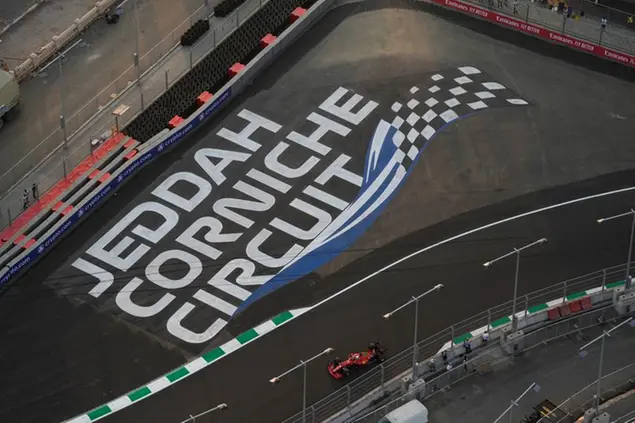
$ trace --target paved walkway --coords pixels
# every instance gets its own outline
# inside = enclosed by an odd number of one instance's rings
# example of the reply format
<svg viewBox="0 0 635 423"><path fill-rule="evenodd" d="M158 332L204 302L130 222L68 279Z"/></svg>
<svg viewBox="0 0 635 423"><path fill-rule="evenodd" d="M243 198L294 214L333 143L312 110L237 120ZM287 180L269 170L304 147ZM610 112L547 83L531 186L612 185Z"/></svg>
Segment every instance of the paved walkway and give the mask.
<svg viewBox="0 0 635 423"><path fill-rule="evenodd" d="M586 386L597 381L600 345L599 341L588 349L588 354L583 359L579 354L579 348L601 333L597 329L585 331L582 335L574 336L552 343L545 347L537 347L509 361L508 365L481 375L474 375L457 384L446 392L441 392L424 402L430 411L430 421L437 423L448 423L468 420L472 423L491 423L506 410L509 404L519 396L535 381L540 387L540 391L527 394L513 411L513 422L520 422L522 418L532 412L533 407L547 399L558 406ZM635 362L635 357L632 353L635 347L635 328L626 325L613 332L606 342L603 370L604 376ZM603 380L603 391L635 376L635 364L624 370ZM595 384L574 400L561 407L565 410L577 408L586 401L590 400L595 392ZM613 409L616 413L611 419L617 419L629 405L625 403L615 403ZM508 414L503 421L510 421Z"/></svg>

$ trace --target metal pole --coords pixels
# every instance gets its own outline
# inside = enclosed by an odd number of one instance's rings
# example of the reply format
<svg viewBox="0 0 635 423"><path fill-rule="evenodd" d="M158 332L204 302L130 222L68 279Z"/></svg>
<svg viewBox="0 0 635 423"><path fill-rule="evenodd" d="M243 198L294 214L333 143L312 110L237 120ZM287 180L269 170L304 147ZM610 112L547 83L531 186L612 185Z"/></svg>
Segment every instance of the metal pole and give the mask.
<svg viewBox="0 0 635 423"><path fill-rule="evenodd" d="M542 238L538 240L519 248L514 247L512 251L505 254L487 262L483 263L484 268L489 268L493 264L510 256L515 253L516 257L516 263L514 285L514 292L512 308L512 330L516 332L517 326L516 310L517 294L519 274L520 253L524 250L543 243L547 242L547 238Z"/></svg>
<svg viewBox="0 0 635 423"><path fill-rule="evenodd" d="M628 254L626 266L625 285L625 290L629 291L632 285L630 277L630 265L632 257L632 248L634 236L635 228L635 210L630 208L630 211L623 213L603 218L597 219L597 223L601 224L608 221L631 215L633 220L632 221L629 243Z"/></svg>
<svg viewBox="0 0 635 423"><path fill-rule="evenodd" d="M512 423L513 421L513 407L515 404L513 400L511 402L510 400L509 417L509 423Z"/></svg>
<svg viewBox="0 0 635 423"><path fill-rule="evenodd" d="M323 351L306 360L307 361L301 360L300 364L269 380L270 384L277 384L282 378L298 369L298 368L303 367L303 394L302 417L302 422L306 423L306 415L307 387L307 365L311 362L320 357L327 354L333 353L334 349L329 347Z"/></svg>
<svg viewBox="0 0 635 423"><path fill-rule="evenodd" d="M134 8L133 15L134 24L135 38L135 47L134 62L137 72L137 82L140 87L140 76L141 74L139 60L139 28L138 21L137 4L137 0L133 0L133 10Z"/></svg>
<svg viewBox="0 0 635 423"><path fill-rule="evenodd" d="M306 423L306 413L307 391L307 367L306 362L302 361L303 367L303 402L302 419L303 423Z"/></svg>
<svg viewBox="0 0 635 423"><path fill-rule="evenodd" d="M633 212L633 217L630 235L629 247L628 252L628 256L626 268L625 289L626 291L630 290L631 286L630 267L632 256L632 252L633 240L635 228L635 212Z"/></svg>
<svg viewBox="0 0 635 423"><path fill-rule="evenodd" d="M498 423L509 411L510 415L510 422L511 420L511 411L514 406L518 406L518 402L531 390L537 385L534 381L516 400L512 400L510 405L494 422L494 423Z"/></svg>
<svg viewBox="0 0 635 423"><path fill-rule="evenodd" d="M598 373L598 378L596 388L596 402L595 406L596 412L599 412L600 391L601 387L602 369L603 364L604 346L605 338L613 332L622 326L632 321L634 319L631 317L630 317L619 324L608 331L604 331L601 335L597 337L580 348L579 351L583 351L591 345L601 339L602 342L601 347L599 364Z"/></svg>
<svg viewBox="0 0 635 423"><path fill-rule="evenodd" d="M517 329L517 323L516 308L517 296L518 282L519 274L520 254L520 250L513 248L516 252L516 264L515 271L514 288L514 292L512 310L512 330L514 333Z"/></svg>
<svg viewBox="0 0 635 423"><path fill-rule="evenodd" d="M68 149L67 142L67 134L65 122L65 117L64 109L65 111L64 100L64 88L63 65L63 61L64 55L58 56L60 79L60 99L61 103L60 108L61 106L60 115L60 125L62 128L63 134L63 138L64 146Z"/></svg>
<svg viewBox="0 0 635 423"><path fill-rule="evenodd" d="M603 357L604 353L605 343L606 336L602 336L601 348L599 364L598 373L598 377L596 389L596 399L595 403L596 413L599 413L600 400L601 388L602 370L603 366Z"/></svg>
<svg viewBox="0 0 635 423"><path fill-rule="evenodd" d="M414 333L413 353L412 374L412 382L416 381L417 375L417 359L418 353L417 355L418 349L417 340L418 324L418 320L419 298L412 297L415 301L415 310Z"/></svg>

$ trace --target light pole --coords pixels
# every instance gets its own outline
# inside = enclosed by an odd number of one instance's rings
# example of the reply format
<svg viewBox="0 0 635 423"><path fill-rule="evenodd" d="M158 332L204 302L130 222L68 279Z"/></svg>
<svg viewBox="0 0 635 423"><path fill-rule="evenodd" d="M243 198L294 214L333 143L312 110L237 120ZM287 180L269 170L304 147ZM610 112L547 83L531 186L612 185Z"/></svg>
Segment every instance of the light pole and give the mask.
<svg viewBox="0 0 635 423"><path fill-rule="evenodd" d="M182 423L195 422L197 418L218 410L223 410L229 407L226 405L228 404L222 403L218 405L199 414L194 416L190 415L190 417L182 422Z"/></svg>
<svg viewBox="0 0 635 423"><path fill-rule="evenodd" d="M417 376L417 371L416 367L417 365L418 347L417 343L418 321L419 300L425 296L433 292L438 291L445 286L443 284L439 284L431 289L416 297L413 296L409 301L403 304L392 311L383 315L383 317L387 320L391 318L393 314L408 306L414 302L415 304L414 327L413 355L412 374L413 383Z"/></svg>
<svg viewBox="0 0 635 423"><path fill-rule="evenodd" d="M56 57L44 67L39 72L43 72L55 63L57 62L59 66L60 84L60 126L63 132L63 139L64 145L67 149L67 136L65 116L64 93L64 85L63 62L66 57L66 54L78 45L84 41L79 39L63 52L58 53Z"/></svg>
<svg viewBox="0 0 635 423"><path fill-rule="evenodd" d="M312 361L324 355L332 353L334 349L329 347L328 348L305 361L300 360L300 364L269 380L270 384L277 384L280 380L280 379L296 370L301 367L303 368L303 397L302 418L302 422L306 423L306 413L307 391L307 365Z"/></svg>
<svg viewBox="0 0 635 423"><path fill-rule="evenodd" d="M509 422L512 423L513 407L519 407L518 402L527 394L533 389L536 393L540 390L540 386L533 382L516 400L512 400L510 405L493 423L498 423L509 411Z"/></svg>
<svg viewBox="0 0 635 423"><path fill-rule="evenodd" d="M631 215L633 216L631 227L630 237L626 267L625 286L625 290L629 291L631 287L630 266L631 262L632 248L634 236L635 228L635 210L631 209L630 211L616 215L611 216L603 218L597 219L597 223L601 224L608 221Z"/></svg>
<svg viewBox="0 0 635 423"><path fill-rule="evenodd" d="M603 333L599 336L593 340L581 347L579 350L581 352L600 339L601 339L601 346L597 381L596 388L595 409L597 414L599 412L602 371L604 350L605 342L605 338L620 327L628 323L633 319L630 317L618 325L614 327L608 331L603 331Z"/></svg>
<svg viewBox="0 0 635 423"><path fill-rule="evenodd" d="M517 298L517 293L519 273L520 253L524 250L532 247L536 245L540 245L548 241L545 237L519 248L515 248L510 252L485 263L482 265L486 268L488 268L493 264L512 255L516 255L516 263L514 285L514 289L512 309L512 331L516 332L517 326L516 306Z"/></svg>

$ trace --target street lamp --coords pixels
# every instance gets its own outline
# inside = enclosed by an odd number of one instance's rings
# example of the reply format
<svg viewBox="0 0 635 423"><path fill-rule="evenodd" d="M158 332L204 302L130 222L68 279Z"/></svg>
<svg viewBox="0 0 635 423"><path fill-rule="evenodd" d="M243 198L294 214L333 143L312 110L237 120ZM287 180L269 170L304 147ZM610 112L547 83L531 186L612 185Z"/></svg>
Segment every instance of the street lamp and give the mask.
<svg viewBox="0 0 635 423"><path fill-rule="evenodd" d="M332 353L334 349L329 347L323 351L305 361L300 360L300 364L269 380L270 384L277 384L285 376L291 373L297 369L301 367L303 368L303 397L302 418L302 422L306 423L306 415L307 387L307 373L306 371L308 363L324 355Z"/></svg>
<svg viewBox="0 0 635 423"><path fill-rule="evenodd" d="M417 342L418 322L418 318L419 300L425 296L431 293L439 290L445 286L443 284L439 284L431 289L416 297L413 296L409 301L403 304L392 311L383 315L384 318L388 320L395 313L415 302L414 329L413 359L412 369L412 381L414 382L417 376L417 371L416 367L417 365L418 347Z"/></svg>
<svg viewBox="0 0 635 423"><path fill-rule="evenodd" d="M538 240L519 248L514 248L513 251L487 262L482 265L486 268L488 268L493 264L500 260L504 259L512 255L516 254L516 265L515 272L514 289L512 309L512 331L516 332L517 326L516 306L517 298L517 294L519 271L520 257L520 253L524 250L532 247L536 245L541 245L547 241L546 237Z"/></svg>
<svg viewBox="0 0 635 423"><path fill-rule="evenodd" d="M515 400L512 400L510 405L493 423L498 423L509 411L509 422L512 422L513 411L513 407L519 407L518 402L527 394L533 389L536 393L540 391L540 386L534 382Z"/></svg>
<svg viewBox="0 0 635 423"><path fill-rule="evenodd" d="M218 410L223 410L229 407L226 405L228 404L222 403L218 405L199 414L195 416L190 415L190 417L182 422L182 423L195 422L197 418Z"/></svg>
<svg viewBox="0 0 635 423"><path fill-rule="evenodd" d="M632 250L634 231L635 231L635 210L631 209L630 211L616 215L598 219L596 221L600 224L615 219L631 215L633 216L633 218L631 226L630 239L628 251L628 256L626 265L625 288L626 292L630 290L631 286L630 267Z"/></svg>
<svg viewBox="0 0 635 423"><path fill-rule="evenodd" d="M60 82L60 126L63 132L63 138L64 146L67 147L67 136L65 116L64 95L64 85L63 62L66 57L66 54L70 52L74 48L78 45L84 41L81 38L64 51L60 53L50 62L44 67L40 71L41 73L57 62L59 66Z"/></svg>
<svg viewBox="0 0 635 423"><path fill-rule="evenodd" d="M599 413L600 398L600 394L602 374L603 359L605 342L605 338L611 334L611 333L632 320L632 317L630 317L618 325L614 327L608 331L603 331L603 333L599 336L593 340L581 347L579 350L581 352L600 339L601 339L601 346L599 363L598 376L596 388L596 394L595 405L596 413Z"/></svg>

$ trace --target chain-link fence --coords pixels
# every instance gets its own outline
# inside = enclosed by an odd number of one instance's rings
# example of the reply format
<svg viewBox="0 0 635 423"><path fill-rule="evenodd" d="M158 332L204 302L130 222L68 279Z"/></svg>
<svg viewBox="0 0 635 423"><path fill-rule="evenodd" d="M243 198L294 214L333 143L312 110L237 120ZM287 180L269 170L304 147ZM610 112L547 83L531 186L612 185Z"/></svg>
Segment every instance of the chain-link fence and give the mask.
<svg viewBox="0 0 635 423"><path fill-rule="evenodd" d="M413 346L393 356L373 369L326 397L307 408L307 421L316 423L321 422L343 410L351 410L355 403L367 395L372 393L379 398L386 394L385 388L388 383L412 368L413 358ZM624 264L583 275L519 297L525 301L525 313L533 307L562 298L564 302L567 296L574 297L587 290L612 288L617 284L623 283L626 268ZM470 318L457 323L417 343L418 351L417 362L424 363L431 357L435 356L448 341L481 327L495 328L497 321L512 314L512 300ZM526 334L524 338L524 350L544 343L551 339L556 339L597 324L598 313L605 314L606 319L616 317L612 309L603 309L559 321L555 324ZM452 371L431 379L427 382L425 395L431 395L439 389L454 383L466 376L462 365ZM287 419L282 423L298 423L302 421L301 412ZM429 378L430 374L425 374L423 378Z"/></svg>
<svg viewBox="0 0 635 423"><path fill-rule="evenodd" d="M133 66L102 91L98 97L66 121L66 133L68 137L64 143L64 131L58 129L36 148L48 148L52 145L57 145L37 166L30 168L28 155L10 169L0 176L0 186L8 185L12 186L0 199L0 229L9 226L26 209L22 194L25 190L30 194L35 184L39 193L43 194L59 181L65 178L69 172L91 154L96 146L112 135L116 126L123 127L140 113L202 59L264 4L269 0L248 0L231 14L223 19L212 18L212 28L192 47L178 48L177 41L193 21L206 14L206 8L201 7L161 42L141 58L139 71ZM116 118L112 113L121 104L129 108L124 115ZM162 66L151 66L152 61L157 57L163 57L158 61ZM115 87L119 95L109 100ZM38 200L30 197L31 202ZM141 79L136 78L141 72ZM101 110L94 114L97 109Z"/></svg>

